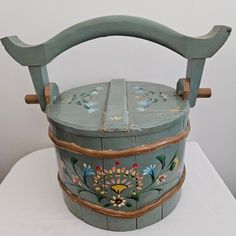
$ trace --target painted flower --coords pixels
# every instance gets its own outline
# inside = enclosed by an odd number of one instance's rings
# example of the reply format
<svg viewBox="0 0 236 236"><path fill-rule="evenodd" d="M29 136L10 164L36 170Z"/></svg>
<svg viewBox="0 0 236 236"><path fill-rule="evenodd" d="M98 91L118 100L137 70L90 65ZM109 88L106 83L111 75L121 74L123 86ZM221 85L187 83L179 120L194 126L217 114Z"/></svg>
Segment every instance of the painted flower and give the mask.
<svg viewBox="0 0 236 236"><path fill-rule="evenodd" d="M73 183L76 184L81 185L79 177L76 175L72 175L72 177L71 178Z"/></svg>
<svg viewBox="0 0 236 236"><path fill-rule="evenodd" d="M136 162L134 165L133 163L133 168L137 169L139 166Z"/></svg>
<svg viewBox="0 0 236 236"><path fill-rule="evenodd" d="M97 95L98 93L96 90L96 89L92 91L89 93L92 95Z"/></svg>
<svg viewBox="0 0 236 236"><path fill-rule="evenodd" d="M86 164L86 163L83 164L84 168L83 173L83 178L87 178L88 176L95 175L94 171L91 167L91 166Z"/></svg>
<svg viewBox="0 0 236 236"><path fill-rule="evenodd" d="M97 104L97 102L88 101L84 101L84 105L88 107L87 108L95 107Z"/></svg>
<svg viewBox="0 0 236 236"><path fill-rule="evenodd" d="M134 89L136 94L144 94L146 92L145 89L142 88L138 86L134 86L133 89Z"/></svg>
<svg viewBox="0 0 236 236"><path fill-rule="evenodd" d="M146 167L143 171L143 175L149 175L153 178L151 179L154 179L154 170L156 166L155 164L151 165L150 165Z"/></svg>
<svg viewBox="0 0 236 236"><path fill-rule="evenodd" d="M143 176L133 167L129 169L125 167L120 168L120 167L113 166L111 169L105 169L97 171L96 170L96 174L94 177L94 186L96 191L106 191L109 189L118 194L119 194L128 188L135 187L138 191L142 189L143 184L142 182Z"/></svg>
<svg viewBox="0 0 236 236"><path fill-rule="evenodd" d="M87 109L88 113L92 113L98 111L98 109L96 108L90 107L92 108L89 108Z"/></svg>
<svg viewBox="0 0 236 236"><path fill-rule="evenodd" d="M96 170L99 171L103 170L102 169L102 167L100 166L96 166Z"/></svg>
<svg viewBox="0 0 236 236"><path fill-rule="evenodd" d="M119 194L116 198L114 195L112 200L110 200L110 201L114 207L119 207L119 208L123 206L125 206L126 202L126 201L123 196L122 198Z"/></svg>
<svg viewBox="0 0 236 236"><path fill-rule="evenodd" d="M164 101L167 101L168 97L169 96L161 92L160 93L161 98L162 97Z"/></svg>
<svg viewBox="0 0 236 236"><path fill-rule="evenodd" d="M150 103L150 101L148 100L145 100L141 101L137 101L137 105L141 107L145 107L144 108L148 106Z"/></svg>
<svg viewBox="0 0 236 236"><path fill-rule="evenodd" d="M161 174L163 175L159 175L156 181L158 185L159 184L165 182L167 175L168 174Z"/></svg>

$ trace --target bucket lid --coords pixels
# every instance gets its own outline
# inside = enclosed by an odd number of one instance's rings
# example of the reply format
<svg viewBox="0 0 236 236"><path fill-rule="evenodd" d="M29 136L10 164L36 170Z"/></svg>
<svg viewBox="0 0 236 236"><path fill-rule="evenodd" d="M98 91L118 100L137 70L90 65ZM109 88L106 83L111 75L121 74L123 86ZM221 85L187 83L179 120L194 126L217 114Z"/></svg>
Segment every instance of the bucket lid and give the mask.
<svg viewBox="0 0 236 236"><path fill-rule="evenodd" d="M114 79L109 82L86 85L68 90L60 94L55 102L47 106L46 113L49 121L60 128L65 129L71 132L89 136L129 136L155 132L162 129L170 126L177 120L188 113L189 109L189 102L183 99L176 94L176 90L168 86L146 82L133 82L122 79Z"/></svg>

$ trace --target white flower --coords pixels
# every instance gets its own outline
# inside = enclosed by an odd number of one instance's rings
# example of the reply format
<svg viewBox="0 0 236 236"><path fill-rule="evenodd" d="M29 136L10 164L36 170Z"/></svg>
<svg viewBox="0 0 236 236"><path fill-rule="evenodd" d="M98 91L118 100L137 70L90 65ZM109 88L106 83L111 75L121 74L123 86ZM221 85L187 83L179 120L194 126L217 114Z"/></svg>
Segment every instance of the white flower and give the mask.
<svg viewBox="0 0 236 236"><path fill-rule="evenodd" d="M156 181L158 184L165 182L167 175L168 174L161 174L163 175L159 175Z"/></svg>
<svg viewBox="0 0 236 236"><path fill-rule="evenodd" d="M127 201L123 198L125 197L120 197L120 195L116 196L118 197L113 196L113 200L110 200L110 201L113 205L115 207L119 207L119 208L123 206L125 206L126 202Z"/></svg>

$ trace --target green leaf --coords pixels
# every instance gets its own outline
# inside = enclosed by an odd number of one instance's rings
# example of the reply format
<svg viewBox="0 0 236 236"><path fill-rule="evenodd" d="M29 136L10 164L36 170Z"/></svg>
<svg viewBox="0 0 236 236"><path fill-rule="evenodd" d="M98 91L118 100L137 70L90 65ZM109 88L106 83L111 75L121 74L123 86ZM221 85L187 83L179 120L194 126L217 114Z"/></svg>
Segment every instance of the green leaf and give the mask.
<svg viewBox="0 0 236 236"><path fill-rule="evenodd" d="M169 170L172 171L173 171L176 165L176 163L174 161L177 156L177 151L176 151L171 161L170 162L169 166L170 166Z"/></svg>
<svg viewBox="0 0 236 236"><path fill-rule="evenodd" d="M70 158L70 161L72 165L76 165L74 164L77 163L77 159L75 158Z"/></svg>
<svg viewBox="0 0 236 236"><path fill-rule="evenodd" d="M177 156L177 151L176 151L170 163L172 163Z"/></svg>
<svg viewBox="0 0 236 236"><path fill-rule="evenodd" d="M151 190L161 192L163 190L160 188L156 188Z"/></svg>
<svg viewBox="0 0 236 236"><path fill-rule="evenodd" d="M128 202L126 204L127 207L132 207L132 204Z"/></svg>
<svg viewBox="0 0 236 236"><path fill-rule="evenodd" d="M106 197L102 195L99 195L98 198L98 202L101 203L102 199Z"/></svg>
<svg viewBox="0 0 236 236"><path fill-rule="evenodd" d="M176 164L177 163L173 161L171 164L170 169L170 171L173 171L175 168Z"/></svg>
<svg viewBox="0 0 236 236"><path fill-rule="evenodd" d="M77 193L78 191L78 195L83 191L85 190L82 189L78 189Z"/></svg>
<svg viewBox="0 0 236 236"><path fill-rule="evenodd" d="M160 162L162 166L162 170L165 166L165 161L166 157L164 155L160 155L155 158L159 161L160 161Z"/></svg>
<svg viewBox="0 0 236 236"><path fill-rule="evenodd" d="M77 164L77 159L75 158L70 158L70 161L73 169L76 174L77 174L77 173L75 166L76 162Z"/></svg>
<svg viewBox="0 0 236 236"><path fill-rule="evenodd" d="M104 206L104 207L108 207L112 205L110 203L106 203Z"/></svg>
<svg viewBox="0 0 236 236"><path fill-rule="evenodd" d="M83 181L86 186L87 186L87 178L83 176Z"/></svg>
<svg viewBox="0 0 236 236"><path fill-rule="evenodd" d="M133 194L129 197L126 198L137 200L135 201L139 201L140 195L139 193L134 193L136 194Z"/></svg>

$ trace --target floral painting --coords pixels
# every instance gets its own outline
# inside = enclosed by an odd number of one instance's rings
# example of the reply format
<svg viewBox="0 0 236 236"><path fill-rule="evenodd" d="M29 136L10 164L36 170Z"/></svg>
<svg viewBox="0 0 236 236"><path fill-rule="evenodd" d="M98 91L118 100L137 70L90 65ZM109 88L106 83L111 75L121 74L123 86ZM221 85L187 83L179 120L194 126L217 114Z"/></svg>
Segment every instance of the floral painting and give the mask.
<svg viewBox="0 0 236 236"><path fill-rule="evenodd" d="M136 110L142 112L144 112L146 108L150 107L152 105L155 103L162 101L164 102L167 101L168 97L167 95L162 92L159 93L159 96L154 92L145 88L143 88L139 86L134 86L133 89L135 93L136 105Z"/></svg>
<svg viewBox="0 0 236 236"><path fill-rule="evenodd" d="M162 194L162 185L166 180L169 173L176 170L179 164L179 159L176 152L170 162L166 164L166 158L163 154L155 157L156 162L147 166L141 170L136 162L131 166L122 166L119 161L115 161L113 166L108 169L101 166L97 166L93 168L89 164L83 163L82 171L79 167L77 159L73 158L70 159L70 164L65 162L61 158L61 167L63 172L67 177L66 185L75 187L79 196L81 192L87 192L97 197L98 202L104 207L110 207L121 208L125 206L127 207L131 207L134 201L139 201L143 193L154 191L158 194ZM143 181L146 177L150 181ZM145 187L144 182L149 183Z"/></svg>
<svg viewBox="0 0 236 236"><path fill-rule="evenodd" d="M97 99L96 97L103 88L104 87L98 86L97 87L93 89L90 91L79 94L71 93L64 97L60 97L60 95L57 103L74 104L76 104L80 106L82 106L86 109L88 113L92 113L98 111L97 104Z"/></svg>

